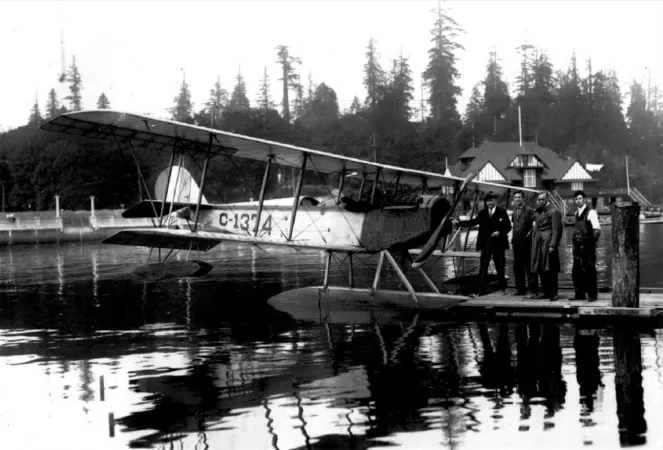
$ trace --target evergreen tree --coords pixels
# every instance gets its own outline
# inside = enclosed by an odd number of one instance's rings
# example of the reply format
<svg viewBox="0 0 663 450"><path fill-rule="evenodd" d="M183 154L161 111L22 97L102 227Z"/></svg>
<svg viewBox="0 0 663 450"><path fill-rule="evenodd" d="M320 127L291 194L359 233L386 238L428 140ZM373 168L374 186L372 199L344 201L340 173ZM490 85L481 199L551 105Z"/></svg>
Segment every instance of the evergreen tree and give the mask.
<svg viewBox="0 0 663 450"><path fill-rule="evenodd" d="M246 86L243 78L241 74L241 68L238 72L236 79L236 83L232 93L228 107L229 110L235 112L240 111L244 111L249 112L250 104L246 94Z"/></svg>
<svg viewBox="0 0 663 450"><path fill-rule="evenodd" d="M468 125L474 125L475 128L483 122L486 109L484 97L481 93L479 87L480 84L476 84L473 88L471 96L466 109L465 120ZM485 130L483 130L485 134Z"/></svg>
<svg viewBox="0 0 663 450"><path fill-rule="evenodd" d="M71 110L74 111L78 111L82 110L82 100L81 93L83 88L81 76L77 66L75 56L72 56L72 63L67 73L67 80L69 83L69 88L71 95L64 97L70 102Z"/></svg>
<svg viewBox="0 0 663 450"><path fill-rule="evenodd" d="M99 97L97 103L97 108L100 109L110 109L110 103L105 93L102 93Z"/></svg>
<svg viewBox="0 0 663 450"><path fill-rule="evenodd" d="M436 15L434 27L431 31L433 46L429 51L429 63L423 75L430 92L429 101L433 118L438 125L457 127L460 119L457 109L457 98L461 93L461 89L456 83L459 73L455 66L456 62L456 52L464 48L454 40L461 31L459 25L443 9L439 0L437 7L434 11Z"/></svg>
<svg viewBox="0 0 663 450"><path fill-rule="evenodd" d="M304 115L305 109L305 101L304 96L303 87L301 83L297 83L293 88L296 94L295 98L293 99L292 106L292 112L295 120L300 118Z"/></svg>
<svg viewBox="0 0 663 450"><path fill-rule="evenodd" d="M54 89L51 89L48 95L48 99L46 105L46 118L48 119L56 117L60 112L60 107L57 95Z"/></svg>
<svg viewBox="0 0 663 450"><path fill-rule="evenodd" d="M571 146L575 146L581 138L581 131L584 127L582 122L583 120L583 110L587 102L582 90L582 84L578 72L576 56L574 51L569 68L566 73L559 72L558 77L558 81L555 124L557 129L554 147L562 151Z"/></svg>
<svg viewBox="0 0 663 450"><path fill-rule="evenodd" d="M311 110L314 116L318 119L330 120L338 118L339 110L337 95L335 91L324 83L321 83L316 89L314 96Z"/></svg>
<svg viewBox="0 0 663 450"><path fill-rule="evenodd" d="M290 56L288 46L280 45L275 48L278 50L278 62L282 67L282 78L278 79L282 81L282 87L283 95L282 99L283 117L286 123L289 123L291 119L290 114L289 89L296 90L299 86L299 75L294 72L293 64L301 64L301 59Z"/></svg>
<svg viewBox="0 0 663 450"><path fill-rule="evenodd" d="M191 95L188 84L186 82L185 76L183 75L179 93L173 100L175 106L170 109L173 120L186 123L193 123L193 104L191 99Z"/></svg>
<svg viewBox="0 0 663 450"><path fill-rule="evenodd" d="M317 88L317 86L313 81L312 75L310 71L309 70L308 76L308 80L307 95L305 107L306 109L310 109L312 105L314 100L314 96Z"/></svg>
<svg viewBox="0 0 663 450"><path fill-rule="evenodd" d="M35 102L32 107L30 113L28 121L29 126L30 125L35 125L39 126L43 121L43 118L40 112L37 98L35 95Z"/></svg>
<svg viewBox="0 0 663 450"><path fill-rule="evenodd" d="M362 107L357 96L354 96L353 100L348 112L355 115L360 113L362 111Z"/></svg>
<svg viewBox="0 0 663 450"><path fill-rule="evenodd" d="M484 81L483 102L483 114L481 120L479 120L481 131L484 135L492 135L495 139L502 140L507 139L510 134L510 130L500 124L505 120L509 108L511 104L511 100L506 83L503 80L502 68L497 61L496 53L493 53L487 66L487 74Z"/></svg>
<svg viewBox="0 0 663 450"><path fill-rule="evenodd" d="M376 41L371 35L367 48L366 56L367 60L364 66L364 86L366 87L367 91L366 105L375 108L377 103L380 98L381 89L384 83L385 76L379 62L379 56L376 49Z"/></svg>
<svg viewBox="0 0 663 450"><path fill-rule="evenodd" d="M221 119L223 115L223 110L227 107L228 99L228 94L226 90L222 88L220 81L220 76L217 76L217 79L213 87L210 91L208 100L205 105L204 113L209 116L210 120L209 121L211 126L217 123L217 121Z"/></svg>
<svg viewBox="0 0 663 450"><path fill-rule="evenodd" d="M531 72L530 51L535 48L526 42L516 49L521 57L520 72L516 80L518 88L518 97L525 96L529 92L531 84Z"/></svg>
<svg viewBox="0 0 663 450"><path fill-rule="evenodd" d="M264 75L260 83L259 92L259 96L257 100L258 105L261 110L266 111L274 109L275 105L271 98L270 89L270 81L266 65L264 68Z"/></svg>
<svg viewBox="0 0 663 450"><path fill-rule="evenodd" d="M413 93L414 91L412 76L408 58L405 58L401 53L398 58L394 60L391 72L388 93L394 99L395 105L395 111L397 116L408 122L412 114L412 108L410 104L414 97Z"/></svg>

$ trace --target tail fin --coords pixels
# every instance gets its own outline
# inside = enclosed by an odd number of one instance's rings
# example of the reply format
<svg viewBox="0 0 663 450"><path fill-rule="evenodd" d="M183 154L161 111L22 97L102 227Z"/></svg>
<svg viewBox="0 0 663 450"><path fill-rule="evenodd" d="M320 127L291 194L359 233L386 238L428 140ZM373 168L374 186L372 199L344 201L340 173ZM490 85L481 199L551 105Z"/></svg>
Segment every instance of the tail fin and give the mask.
<svg viewBox="0 0 663 450"><path fill-rule="evenodd" d="M170 182L167 182L168 170L164 170L158 177L155 186L156 200L162 200L164 192L166 188L166 183L168 187L166 202L175 202L196 204L201 190L189 172L186 168L175 165L172 168ZM201 201L202 205L208 202L203 194Z"/></svg>

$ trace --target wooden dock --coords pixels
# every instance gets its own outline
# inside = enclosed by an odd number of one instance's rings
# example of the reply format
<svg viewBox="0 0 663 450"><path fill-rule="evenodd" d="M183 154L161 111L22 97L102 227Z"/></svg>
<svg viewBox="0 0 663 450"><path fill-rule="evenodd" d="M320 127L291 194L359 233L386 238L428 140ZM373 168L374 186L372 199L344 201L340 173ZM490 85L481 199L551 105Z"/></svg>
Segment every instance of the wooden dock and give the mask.
<svg viewBox="0 0 663 450"><path fill-rule="evenodd" d="M599 293L598 299L592 302L568 300L574 296L572 291L560 291L559 300L552 302L547 299L529 299L523 296L504 295L496 293L470 299L453 307L465 313L477 313L501 317L526 318L556 318L573 320L582 319L654 318L663 318L663 293L640 292L640 305L636 308L611 306L612 300L612 293Z"/></svg>

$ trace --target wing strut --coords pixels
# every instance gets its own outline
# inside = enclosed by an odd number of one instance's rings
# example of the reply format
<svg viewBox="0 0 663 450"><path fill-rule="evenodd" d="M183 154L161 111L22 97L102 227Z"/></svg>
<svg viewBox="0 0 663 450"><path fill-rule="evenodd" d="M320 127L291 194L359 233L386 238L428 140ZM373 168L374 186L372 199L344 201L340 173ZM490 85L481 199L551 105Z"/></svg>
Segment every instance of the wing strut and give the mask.
<svg viewBox="0 0 663 450"><path fill-rule="evenodd" d="M345 163L340 173L340 178L338 188L338 194L336 200L336 205L340 204L341 195L345 179L346 170L345 169Z"/></svg>
<svg viewBox="0 0 663 450"><path fill-rule="evenodd" d="M264 203L264 199L272 163L274 158L271 153L268 157L267 165L265 170L262 184L261 189L259 195L259 202L256 223L254 232L254 236L258 237L259 226L261 218L261 214L263 209Z"/></svg>
<svg viewBox="0 0 663 450"><path fill-rule="evenodd" d="M308 155L307 153L304 153L302 162L301 169L298 179L295 195L293 201L293 205L291 221L289 228L289 232L287 238L288 242L291 240L294 228L295 220L299 204L299 199L301 192Z"/></svg>
<svg viewBox="0 0 663 450"><path fill-rule="evenodd" d="M362 195L363 197L363 192L367 174L365 171L362 175L362 179L361 181L359 190L357 196L356 201L361 201Z"/></svg>
<svg viewBox="0 0 663 450"><path fill-rule="evenodd" d="M371 205L373 205L374 204L375 196L377 189L377 187L381 173L382 169L381 167L378 167L376 173L375 180L373 184L370 201Z"/></svg>
<svg viewBox="0 0 663 450"><path fill-rule="evenodd" d="M208 149L206 155L202 173L200 186L198 196L196 207L196 211L193 232L197 231L198 223L200 208L201 203L205 184L208 165L209 161L211 157L212 144L214 136L212 133L210 133L208 143Z"/></svg>
<svg viewBox="0 0 663 450"><path fill-rule="evenodd" d="M168 177L167 177L165 189L163 197L163 201L161 207L160 215L159 220L159 227L161 227L163 222L164 209L167 199L168 190L170 186L170 179L172 174L172 170L174 161L174 158L176 154L179 141L176 139L174 144L169 163L168 172Z"/></svg>

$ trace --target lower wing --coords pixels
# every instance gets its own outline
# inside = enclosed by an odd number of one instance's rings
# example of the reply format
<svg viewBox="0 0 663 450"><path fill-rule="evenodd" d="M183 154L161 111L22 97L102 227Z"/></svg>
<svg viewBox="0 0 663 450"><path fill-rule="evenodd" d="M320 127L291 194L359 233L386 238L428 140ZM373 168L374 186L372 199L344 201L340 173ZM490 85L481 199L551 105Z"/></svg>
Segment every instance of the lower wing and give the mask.
<svg viewBox="0 0 663 450"><path fill-rule="evenodd" d="M303 241L288 241L255 237L251 236L202 231L194 232L187 230L163 229L156 228L152 229L134 229L120 231L103 240L102 243L107 244L150 247L171 249L207 251L222 242L239 242L257 245L267 245L332 251L350 253L364 253L368 251L361 247L346 245L311 245Z"/></svg>

